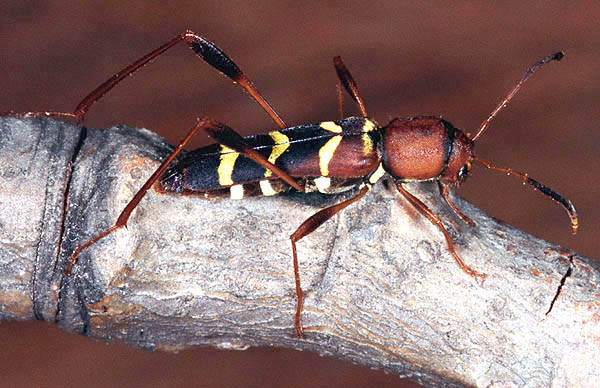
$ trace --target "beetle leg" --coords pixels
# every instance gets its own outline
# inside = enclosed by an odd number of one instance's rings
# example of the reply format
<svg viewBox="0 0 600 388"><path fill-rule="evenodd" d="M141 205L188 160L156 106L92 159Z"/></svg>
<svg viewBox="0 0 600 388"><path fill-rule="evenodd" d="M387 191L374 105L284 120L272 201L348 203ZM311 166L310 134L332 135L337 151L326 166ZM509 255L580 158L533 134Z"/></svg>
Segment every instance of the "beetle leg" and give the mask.
<svg viewBox="0 0 600 388"><path fill-rule="evenodd" d="M11 113L15 117L45 117L74 118L79 123L83 122L85 115L89 108L120 82L178 43L183 41L204 61L242 87L266 112L281 129L287 127L282 119L238 66L218 47L212 42L190 30L178 35L173 39L137 60L114 75L92 91L77 105L73 113L59 112L39 112Z"/></svg>
<svg viewBox="0 0 600 388"><path fill-rule="evenodd" d="M180 142L173 152L167 157L138 191L126 206L119 216L115 224L86 242L75 249L66 266L64 272L68 276L72 268L77 262L79 256L84 249L116 230L126 225L133 211L138 205L145 195L148 190L158 179L177 155L182 151L185 146L199 129L207 126L208 120L204 119L198 121L195 125Z"/></svg>
<svg viewBox="0 0 600 388"><path fill-rule="evenodd" d="M353 78L351 74L345 65L340 56L333 57L334 66L338 77L338 89L342 89L339 86L340 81L341 83L357 105L363 117L367 117L367 112L363 100L360 96L358 90L357 85ZM340 113L343 114L341 102L341 92L338 92L338 99L340 106Z"/></svg>
<svg viewBox="0 0 600 388"><path fill-rule="evenodd" d="M461 220L472 227L476 227L476 223L469 217L462 212L451 199L449 196L449 188L445 185L438 181L438 185L441 195L445 200L450 207Z"/></svg>
<svg viewBox="0 0 600 388"><path fill-rule="evenodd" d="M204 117L206 124L202 127L208 134L212 138L218 142L218 143L228 147L254 161L267 169L271 170L276 175L289 184L297 190L303 192L304 188L293 178L286 172L269 161L261 154L247 144L243 137L231 128L223 124Z"/></svg>
<svg viewBox="0 0 600 388"><path fill-rule="evenodd" d="M304 295L301 287L296 246L296 242L311 233L341 210L363 197L370 189L370 185L364 185L357 195L340 203L326 208L319 211L303 222L290 237L292 245L294 273L297 299L297 306L295 320L295 325L296 333L298 338L303 338L304 334L301 322L301 317Z"/></svg>
<svg viewBox="0 0 600 388"><path fill-rule="evenodd" d="M457 253L450 236L442 223L440 218L432 211L420 200L405 189L401 183L396 183L396 186L399 192L423 215L433 224L438 227L443 234L447 242L449 252L450 252L461 269L470 276L474 278L478 277L482 279L482 283L485 281L486 275L474 270L464 263Z"/></svg>

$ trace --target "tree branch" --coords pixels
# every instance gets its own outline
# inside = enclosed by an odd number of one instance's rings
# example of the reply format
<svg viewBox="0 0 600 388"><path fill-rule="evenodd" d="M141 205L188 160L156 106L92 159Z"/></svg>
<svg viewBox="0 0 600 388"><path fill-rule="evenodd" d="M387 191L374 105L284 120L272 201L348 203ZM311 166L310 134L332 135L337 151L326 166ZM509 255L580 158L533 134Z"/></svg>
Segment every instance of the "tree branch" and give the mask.
<svg viewBox="0 0 600 388"><path fill-rule="evenodd" d="M483 285L466 275L455 263L440 232L383 183L299 243L300 274L306 295L303 317L306 340L297 340L294 334L295 295L289 235L318 208L341 199L316 195L292 195L240 200L210 200L149 192L131 218L127 229L119 230L84 251L71 277L63 277L63 267L74 248L114 223L121 210L170 149L155 133L118 126L105 131L87 130L52 120L2 118L0 122L0 320L36 319L53 320L64 329L148 349L176 350L197 344L232 349L274 345L317 352L412 378L428 386L466 387L477 386L591 386L599 380L600 350L599 264L492 219L457 196L451 198L478 224L474 229L465 225L448 209L432 184L416 184L408 187L442 217L464 262L489 276Z"/></svg>

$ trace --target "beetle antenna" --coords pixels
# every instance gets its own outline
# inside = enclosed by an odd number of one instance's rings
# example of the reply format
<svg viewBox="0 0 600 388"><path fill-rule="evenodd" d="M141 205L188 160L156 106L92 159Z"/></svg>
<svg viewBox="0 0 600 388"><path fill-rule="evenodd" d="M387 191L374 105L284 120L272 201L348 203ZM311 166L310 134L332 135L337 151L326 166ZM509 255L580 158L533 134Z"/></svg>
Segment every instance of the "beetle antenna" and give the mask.
<svg viewBox="0 0 600 388"><path fill-rule="evenodd" d="M564 52L561 51L554 54L548 56L536 63L530 68L526 72L520 80L516 85L507 95L502 101L491 113L487 119L483 121L475 135L471 140L474 141L482 134L489 125L493 118L497 115L499 111L503 109L508 103L516 94L519 90L525 81L537 68L541 66L547 62L554 60L560 61L564 56Z"/></svg>
<svg viewBox="0 0 600 388"><path fill-rule="evenodd" d="M525 183L531 185L534 189L538 190L543 194L548 196L563 206L567 212L571 222L572 234L576 234L578 227L578 219L575 207L571 201L566 199L565 198L548 187L531 178L526 174L521 173L511 169L495 166L484 160L474 157L471 161L479 163L487 168L503 172L509 175L512 175L520 179Z"/></svg>

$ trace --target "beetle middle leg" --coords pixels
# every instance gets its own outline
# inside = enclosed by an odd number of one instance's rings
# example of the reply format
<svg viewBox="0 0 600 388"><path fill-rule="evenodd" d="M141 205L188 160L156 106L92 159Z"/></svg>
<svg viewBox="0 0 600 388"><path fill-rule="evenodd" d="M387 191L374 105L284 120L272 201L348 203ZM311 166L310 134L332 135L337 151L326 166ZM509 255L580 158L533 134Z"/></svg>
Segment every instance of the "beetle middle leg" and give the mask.
<svg viewBox="0 0 600 388"><path fill-rule="evenodd" d="M340 114L340 119L343 119L343 109L341 88L342 84L348 93L357 105L363 117L367 117L367 114L364 102L359 93L357 85L350 72L345 65L340 56L335 56L333 60L338 80L337 83L339 112Z"/></svg>
<svg viewBox="0 0 600 388"><path fill-rule="evenodd" d="M363 197L370 190L370 185L365 184L357 195L338 204L333 205L319 211L303 222L290 237L292 245L293 261L297 301L297 306L295 320L295 325L296 333L298 338L303 338L304 334L301 322L301 315L303 304L304 294L301 287L296 246L296 242L311 233L341 210Z"/></svg>

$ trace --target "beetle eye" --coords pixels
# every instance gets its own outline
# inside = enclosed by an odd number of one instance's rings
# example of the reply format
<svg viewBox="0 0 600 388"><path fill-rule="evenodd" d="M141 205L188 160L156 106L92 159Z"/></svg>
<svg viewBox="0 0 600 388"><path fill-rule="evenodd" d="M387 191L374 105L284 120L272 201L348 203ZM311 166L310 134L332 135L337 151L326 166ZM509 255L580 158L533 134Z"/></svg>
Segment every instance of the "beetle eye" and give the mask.
<svg viewBox="0 0 600 388"><path fill-rule="evenodd" d="M469 164L465 164L467 165L462 166L458 173L458 177L459 181L462 181L466 179L469 173L470 168Z"/></svg>

